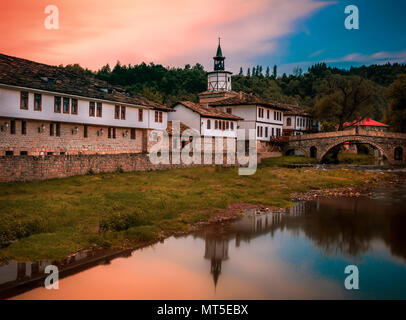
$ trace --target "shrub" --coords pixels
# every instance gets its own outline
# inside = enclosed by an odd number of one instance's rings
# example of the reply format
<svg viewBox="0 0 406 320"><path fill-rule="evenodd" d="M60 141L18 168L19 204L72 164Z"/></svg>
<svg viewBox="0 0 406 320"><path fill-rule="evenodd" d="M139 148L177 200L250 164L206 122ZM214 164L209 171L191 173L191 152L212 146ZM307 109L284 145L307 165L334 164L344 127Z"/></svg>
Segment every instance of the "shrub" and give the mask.
<svg viewBox="0 0 406 320"><path fill-rule="evenodd" d="M102 217L99 223L99 229L101 232L112 231L121 231L126 230L132 227L141 225L142 223L141 215L136 210L135 212L129 213L122 212L110 214Z"/></svg>
<svg viewBox="0 0 406 320"><path fill-rule="evenodd" d="M9 218L2 217L0 220L0 247L8 245L12 241L16 240L47 231L47 225L44 219L37 217L25 218L18 220L13 220Z"/></svg>
<svg viewBox="0 0 406 320"><path fill-rule="evenodd" d="M157 228L154 226L138 226L136 227L132 227L128 229L125 233L128 239L133 240L139 242L149 242L154 240L157 238L158 234Z"/></svg>

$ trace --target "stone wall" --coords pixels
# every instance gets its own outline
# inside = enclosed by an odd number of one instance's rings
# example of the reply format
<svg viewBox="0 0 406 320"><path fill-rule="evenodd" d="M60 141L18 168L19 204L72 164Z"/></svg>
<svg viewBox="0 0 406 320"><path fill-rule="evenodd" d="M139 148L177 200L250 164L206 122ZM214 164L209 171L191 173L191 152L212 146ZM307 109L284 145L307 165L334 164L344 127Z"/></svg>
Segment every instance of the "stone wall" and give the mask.
<svg viewBox="0 0 406 320"><path fill-rule="evenodd" d="M195 164L185 164L181 162L180 164L152 164L147 154L143 153L130 153L126 154L113 154L99 155L95 154L83 155L63 155L41 156L0 156L0 182L22 181L43 180L55 178L60 178L91 173L111 172L120 171L139 171L158 170L199 166ZM227 158L224 153L222 161L224 166L234 166L227 164ZM206 165L203 160L201 165ZM212 158L214 162L215 153Z"/></svg>
<svg viewBox="0 0 406 320"><path fill-rule="evenodd" d="M115 127L115 139L113 136L113 129L111 129L111 137L109 138L109 127L88 125L87 128L87 137L84 137L85 129L83 124L63 123L59 123L60 127L60 136L56 135L56 123L44 121L28 120L18 119L14 120L15 126L15 133L11 132L11 119L0 118L0 157L11 152L15 155L20 155L21 152L36 156L45 155L49 153L56 155L61 153L68 154L95 154L140 153L150 148L150 141L144 136L148 136L150 130L144 129L136 129L135 135L135 139L131 139L131 129L127 128ZM22 129L23 121L25 121L26 131L24 134Z"/></svg>

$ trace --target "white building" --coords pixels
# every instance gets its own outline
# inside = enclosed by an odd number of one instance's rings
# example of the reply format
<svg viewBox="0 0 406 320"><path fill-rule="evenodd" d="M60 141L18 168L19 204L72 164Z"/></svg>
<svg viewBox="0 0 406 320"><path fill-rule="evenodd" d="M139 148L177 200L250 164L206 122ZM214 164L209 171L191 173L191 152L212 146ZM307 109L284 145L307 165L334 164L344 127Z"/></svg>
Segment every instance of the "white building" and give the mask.
<svg viewBox="0 0 406 320"><path fill-rule="evenodd" d="M173 108L174 112L169 113L169 121L179 121L189 127L198 131L201 137L202 136L232 138L236 138L237 136L238 121L243 119L235 115L229 114L208 106L207 104L194 103L189 101L181 101L174 105Z"/></svg>
<svg viewBox="0 0 406 320"><path fill-rule="evenodd" d="M149 148L149 131L154 130L166 130L168 114L170 108L142 97L131 95L121 88L112 86L86 73L69 71L65 68L47 65L23 59L0 54L0 155L49 155L90 153L128 153L147 152Z"/></svg>
<svg viewBox="0 0 406 320"><path fill-rule="evenodd" d="M255 129L257 141L271 141L272 138L276 138L283 135L283 113L286 109L281 106L252 95L240 92L232 97L216 102L209 103L210 105L224 112L235 115L243 119L238 122L239 128L248 130L251 129Z"/></svg>
<svg viewBox="0 0 406 320"><path fill-rule="evenodd" d="M307 112L302 108L298 106L294 105L283 105L287 110L284 114L283 134L286 136L298 135L302 135L308 133L314 133L319 131L319 123Z"/></svg>

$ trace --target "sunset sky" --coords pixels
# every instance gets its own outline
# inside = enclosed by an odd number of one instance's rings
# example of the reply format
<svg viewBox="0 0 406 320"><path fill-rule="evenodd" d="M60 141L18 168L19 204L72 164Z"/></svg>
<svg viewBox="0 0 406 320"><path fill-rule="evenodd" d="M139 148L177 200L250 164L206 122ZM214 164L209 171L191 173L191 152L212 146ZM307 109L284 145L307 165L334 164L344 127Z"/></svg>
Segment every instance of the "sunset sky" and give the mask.
<svg viewBox="0 0 406 320"><path fill-rule="evenodd" d="M215 53L218 37L222 38L223 53L227 56L226 67L236 73L241 65L244 69L260 63L265 67L277 64L280 72L291 72L294 67L300 66L305 70L313 63L323 61L335 66L344 67L355 65L389 62L406 62L406 20L404 16L406 5L404 1L392 0L381 1L361 0L344 1L296 0L119 0L112 1L93 0L5 0L0 2L0 52L49 64L65 64L78 63L95 71L107 63L113 65L119 60L122 64L146 62L160 63L166 66L182 66L199 62L207 69L212 69L212 58ZM360 12L360 30L345 30L344 25L344 8L350 4L358 5ZM47 30L43 23L47 16L44 12L46 5L56 5L59 10L59 30Z"/></svg>

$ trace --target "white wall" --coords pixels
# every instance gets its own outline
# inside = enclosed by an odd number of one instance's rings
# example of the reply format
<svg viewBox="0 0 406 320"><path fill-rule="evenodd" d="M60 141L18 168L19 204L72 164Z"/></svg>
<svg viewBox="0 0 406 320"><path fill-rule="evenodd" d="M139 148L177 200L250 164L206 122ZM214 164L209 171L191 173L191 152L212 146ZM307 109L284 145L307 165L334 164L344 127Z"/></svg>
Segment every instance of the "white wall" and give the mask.
<svg viewBox="0 0 406 320"><path fill-rule="evenodd" d="M187 108L180 104L179 104L175 106L174 107L175 112L170 112L168 116L170 122L171 121L179 121L183 123L192 129L194 129L200 132L200 116L198 113L191 110Z"/></svg>
<svg viewBox="0 0 406 320"><path fill-rule="evenodd" d="M55 93L45 93L33 90L17 90L5 88L0 88L0 116L6 117L32 119L62 122L82 123L107 126L164 129L166 129L167 123L167 112L163 112L163 122L158 124L154 124L154 111L147 108L130 106L123 104L118 104L126 106L126 116L125 120L119 119L115 119L115 103L111 102L104 102L99 100L77 97ZM78 99L78 114L63 113L63 97ZM93 116L89 116L89 101L102 102L102 117ZM28 110L20 109L20 91L29 91L29 106ZM42 111L34 111L34 92L42 93ZM58 96L62 98L61 109L60 113L54 113L54 96ZM144 110L143 118L142 122L138 121L138 111L140 108ZM95 114L97 109L95 103Z"/></svg>
<svg viewBox="0 0 406 320"><path fill-rule="evenodd" d="M225 120L226 119L205 118L201 118L201 132L202 136L226 137L235 138L237 137L237 121ZM229 129L227 130L215 129L215 123L216 119L218 121L225 121L229 123ZM207 129L207 121L211 121L211 129ZM233 123L233 130L231 130L231 123Z"/></svg>

